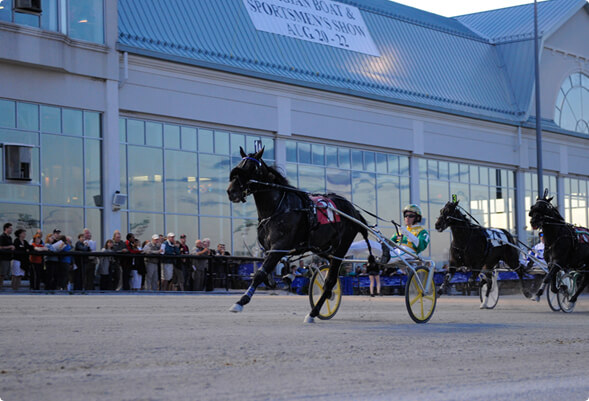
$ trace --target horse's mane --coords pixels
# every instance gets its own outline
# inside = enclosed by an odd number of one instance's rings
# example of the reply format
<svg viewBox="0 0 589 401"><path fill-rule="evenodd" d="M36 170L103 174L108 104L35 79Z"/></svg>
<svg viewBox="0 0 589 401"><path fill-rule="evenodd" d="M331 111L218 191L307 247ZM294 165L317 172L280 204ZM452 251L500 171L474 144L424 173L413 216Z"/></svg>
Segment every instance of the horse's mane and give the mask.
<svg viewBox="0 0 589 401"><path fill-rule="evenodd" d="M264 165L273 176L275 177L274 182L276 184L291 187L295 188L289 183L289 182L287 178L276 168L272 166L267 165L263 160L261 160Z"/></svg>

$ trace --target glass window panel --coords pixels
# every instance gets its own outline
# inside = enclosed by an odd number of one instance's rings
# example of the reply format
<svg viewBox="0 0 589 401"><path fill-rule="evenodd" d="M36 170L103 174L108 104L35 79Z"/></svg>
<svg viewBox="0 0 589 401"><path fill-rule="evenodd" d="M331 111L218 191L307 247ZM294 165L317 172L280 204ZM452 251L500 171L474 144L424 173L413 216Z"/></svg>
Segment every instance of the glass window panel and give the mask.
<svg viewBox="0 0 589 401"><path fill-rule="evenodd" d="M84 208L70 207L48 206L46 204L43 208L43 228L46 234L50 233L55 227L61 230L62 235L71 236L72 238L73 244L75 244L77 234L84 228Z"/></svg>
<svg viewBox="0 0 589 401"><path fill-rule="evenodd" d="M569 130L574 130L576 127L576 118L570 105L565 100L565 105L564 103L563 108L561 111L561 127L566 129Z"/></svg>
<svg viewBox="0 0 589 401"><path fill-rule="evenodd" d="M197 150L197 129L192 127L181 127L181 141L182 149L186 150L195 151ZM225 153L229 153L229 141L227 135L227 144L226 148Z"/></svg>
<svg viewBox="0 0 589 401"><path fill-rule="evenodd" d="M11 101L5 100L0 99L0 127L14 128L16 127L16 123L15 102Z"/></svg>
<svg viewBox="0 0 589 401"><path fill-rule="evenodd" d="M90 208L85 210L86 217L84 228L88 228L91 232L92 236L92 239L96 241L97 245L97 250L100 250L105 241L103 236L102 229L102 211L103 210L99 209Z"/></svg>
<svg viewBox="0 0 589 401"><path fill-rule="evenodd" d="M165 214L165 232L173 232L176 234L176 238L179 242L181 234L186 234L186 244L190 250L195 246L195 242L199 237L198 228L199 228L197 215L192 216L169 214Z"/></svg>
<svg viewBox="0 0 589 401"><path fill-rule="evenodd" d="M64 109L62 110L63 128L63 133L70 135L83 136L83 118L81 110Z"/></svg>
<svg viewBox="0 0 589 401"><path fill-rule="evenodd" d="M256 149L256 141L260 141L261 140L259 136L246 135L246 151L248 154L251 153L255 153Z"/></svg>
<svg viewBox="0 0 589 401"><path fill-rule="evenodd" d="M465 164L460 164L460 182L463 182L468 183L469 175L469 166Z"/></svg>
<svg viewBox="0 0 589 401"><path fill-rule="evenodd" d="M11 183L0 183L0 201L19 201L32 203L33 202L39 202L39 186L37 185L9 184Z"/></svg>
<svg viewBox="0 0 589 401"><path fill-rule="evenodd" d="M437 161L435 160L428 160L427 163L427 175L429 179L437 179L438 177L438 172Z"/></svg>
<svg viewBox="0 0 589 401"><path fill-rule="evenodd" d="M226 218L217 218L201 217L199 226L200 228L200 234L199 238L209 238L211 242L211 246L215 249L219 243L225 243L227 251L232 249L231 220Z"/></svg>
<svg viewBox="0 0 589 401"><path fill-rule="evenodd" d="M286 161L288 162L292 162L296 163L297 161L297 146L296 142L292 141L286 141Z"/></svg>
<svg viewBox="0 0 589 401"><path fill-rule="evenodd" d="M469 170L470 180L471 184L478 184L479 182L479 173L478 166L471 165L469 166Z"/></svg>
<svg viewBox="0 0 589 401"><path fill-rule="evenodd" d="M232 249L231 253L235 256L245 256L250 257L262 255L257 242L257 220L233 219L233 245L231 249L226 245L228 250Z"/></svg>
<svg viewBox="0 0 589 401"><path fill-rule="evenodd" d="M15 12L14 15L14 21L16 24L25 25L38 28L39 26L40 28L40 17L36 15L17 12Z"/></svg>
<svg viewBox="0 0 589 401"><path fill-rule="evenodd" d="M338 167L337 152L337 147L333 146L326 146L325 148L326 160L326 165L329 167Z"/></svg>
<svg viewBox="0 0 589 401"><path fill-rule="evenodd" d="M406 205L410 203L410 179L407 177L401 177L400 179L400 183L401 205Z"/></svg>
<svg viewBox="0 0 589 401"><path fill-rule="evenodd" d="M429 191L428 198L430 206L431 219L435 221L428 221L428 225L433 225L439 214L439 210L450 200L450 196L448 182L435 180L429 180ZM428 215L423 217L429 217ZM461 202L462 205L462 199Z"/></svg>
<svg viewBox="0 0 589 401"><path fill-rule="evenodd" d="M449 167L448 162L440 161L438 163L438 173L439 179L444 180L449 180Z"/></svg>
<svg viewBox="0 0 589 401"><path fill-rule="evenodd" d="M136 210L160 212L164 210L163 197L163 160L162 150L153 148L134 146L128 145L128 208L131 210Z"/></svg>
<svg viewBox="0 0 589 401"><path fill-rule="evenodd" d="M215 147L215 153L219 154L228 155L229 153L229 133L221 131L215 131L214 135Z"/></svg>
<svg viewBox="0 0 589 401"><path fill-rule="evenodd" d="M230 206L226 191L227 187L229 173L231 168L229 158L225 156L209 155L200 154L199 159L199 184L200 214L219 216L230 216Z"/></svg>
<svg viewBox="0 0 589 401"><path fill-rule="evenodd" d="M127 121L127 142L131 144L137 144L141 145L145 144L144 125L144 121L129 119Z"/></svg>
<svg viewBox="0 0 589 401"><path fill-rule="evenodd" d="M325 178L324 180L325 169L321 167L307 166L300 165L298 171L299 177L299 188L306 191L314 193L325 193Z"/></svg>
<svg viewBox="0 0 589 401"><path fill-rule="evenodd" d="M43 0L42 5L43 11L41 15L41 27L46 30L57 31L59 30L58 21L58 6L57 4L58 0Z"/></svg>
<svg viewBox="0 0 589 401"><path fill-rule="evenodd" d="M363 156L362 151L353 149L351 151L352 169L359 170L364 170L363 160Z"/></svg>
<svg viewBox="0 0 589 401"><path fill-rule="evenodd" d="M388 172L391 174L398 175L400 174L399 167L399 157L396 155L388 155ZM421 165L421 158L420 160L420 167Z"/></svg>
<svg viewBox="0 0 589 401"><path fill-rule="evenodd" d="M347 198L347 199L351 199L351 176L349 171L342 170L338 169L332 169L328 168L326 171L326 192L328 193L332 192L338 194Z"/></svg>
<svg viewBox="0 0 589 401"><path fill-rule="evenodd" d="M154 122L149 122L149 121L145 123L145 144L149 146L162 147L163 142L162 140L163 124Z"/></svg>
<svg viewBox="0 0 589 401"><path fill-rule="evenodd" d="M77 39L98 43L104 43L103 0L76 0L68 2L68 33L70 37Z"/></svg>
<svg viewBox="0 0 589 401"><path fill-rule="evenodd" d="M312 144L311 146L312 158L312 164L324 166L322 165L325 165L325 149L324 145L316 144Z"/></svg>
<svg viewBox="0 0 589 401"><path fill-rule="evenodd" d="M458 199L463 207L468 210L470 207L469 184L456 183L450 182L450 194L456 194ZM451 199L449 196L446 201Z"/></svg>
<svg viewBox="0 0 589 401"><path fill-rule="evenodd" d="M245 136L242 134L237 134L233 133L230 135L231 145L231 156L234 157L238 157L241 159L240 151L240 147L244 149L245 151ZM200 133L203 130L199 130Z"/></svg>
<svg viewBox="0 0 589 401"><path fill-rule="evenodd" d="M457 163L451 163L449 164L449 168L450 180L453 181L459 181L459 167Z"/></svg>
<svg viewBox="0 0 589 401"><path fill-rule="evenodd" d="M338 148L338 151L339 167L348 169L351 167L350 158L350 149L348 148Z"/></svg>
<svg viewBox="0 0 589 401"><path fill-rule="evenodd" d="M286 177L291 185L298 187L298 167L296 164L292 163L287 163L286 170Z"/></svg>
<svg viewBox="0 0 589 401"><path fill-rule="evenodd" d="M43 132L54 133L61 133L61 113L58 107L45 106L41 105L41 129Z"/></svg>
<svg viewBox="0 0 589 401"><path fill-rule="evenodd" d="M375 157L375 156L374 152L363 151L365 171L374 172L376 168Z"/></svg>
<svg viewBox="0 0 589 401"><path fill-rule="evenodd" d="M5 129L0 129L0 140L3 142L10 142L15 143L28 144L38 146L39 144L39 137L38 133L34 132L27 132ZM2 152L0 149L0 155Z"/></svg>
<svg viewBox="0 0 589 401"><path fill-rule="evenodd" d="M147 240L151 240L151 236L154 234L165 233L172 231L171 229L164 230L164 215L160 213L151 213L129 212L129 232L132 232L136 237L142 241ZM179 234L177 234L177 239L179 239Z"/></svg>
<svg viewBox="0 0 589 401"><path fill-rule="evenodd" d="M82 139L53 135L42 135L41 141L43 150L42 181L43 203L66 205L82 205L84 191L83 184L82 157L83 159L82 143Z"/></svg>
<svg viewBox="0 0 589 401"><path fill-rule="evenodd" d="M399 156L399 166L400 170L399 171L400 175L404 176L408 176L410 175L409 170L409 157L405 156Z"/></svg>
<svg viewBox="0 0 589 401"><path fill-rule="evenodd" d="M198 146L199 152L208 153L214 153L214 144L213 131L206 129L198 129ZM239 155L239 148L237 148L237 155ZM245 151L245 146L244 149Z"/></svg>
<svg viewBox="0 0 589 401"><path fill-rule="evenodd" d="M36 205L28 205L20 203L16 204L6 203L0 203L0 222L4 223L9 222L13 224L13 232L20 228L27 230L26 240L30 241L37 229L41 227L40 220L40 207ZM49 229L53 230L54 226ZM49 231L48 227L45 231Z"/></svg>
<svg viewBox="0 0 589 401"><path fill-rule="evenodd" d="M264 153L264 159L267 160L274 160L275 158L274 143L274 139L272 138L266 137L262 137L261 140L265 150Z"/></svg>
<svg viewBox="0 0 589 401"><path fill-rule="evenodd" d="M309 143L305 143L299 142L298 145L298 159L299 163L303 163L310 164L311 162L311 147Z"/></svg>
<svg viewBox="0 0 589 401"><path fill-rule="evenodd" d="M39 116L38 111L39 107L35 104L25 103L18 103L17 106L17 118L18 128L22 129L38 131L39 129Z"/></svg>
<svg viewBox="0 0 589 401"><path fill-rule="evenodd" d="M12 22L12 0L4 0L3 4L1 5L3 6L0 10L0 21L5 21ZM0 120L1 122L1 117Z"/></svg>
<svg viewBox="0 0 589 401"><path fill-rule="evenodd" d="M418 165L420 177L427 178L427 164L428 164L427 160L423 159L418 159L418 161L419 165Z"/></svg>
<svg viewBox="0 0 589 401"><path fill-rule="evenodd" d="M387 161L387 154L377 153L375 154L376 158L376 171L379 173L386 173L388 172Z"/></svg>
<svg viewBox="0 0 589 401"><path fill-rule="evenodd" d="M120 145L119 151L120 173L120 187L122 192L127 193L127 176L128 178L127 169L127 154L125 145Z"/></svg>
<svg viewBox="0 0 589 401"><path fill-rule="evenodd" d="M376 183L375 174L359 172L352 172L352 192L353 202L365 209L371 211L376 210L376 196L375 185Z"/></svg>
<svg viewBox="0 0 589 401"><path fill-rule="evenodd" d="M490 226L489 213L490 213L489 206L489 187L480 185L471 185L471 191L470 212L483 226Z"/></svg>
<svg viewBox="0 0 589 401"><path fill-rule="evenodd" d="M197 157L196 153L167 150L165 154L165 172L166 212L192 214L198 214L198 193L199 189L197 165Z"/></svg>
<svg viewBox="0 0 589 401"><path fill-rule="evenodd" d="M100 138L101 136L100 113L87 111L84 111L84 133L85 137Z"/></svg>
<svg viewBox="0 0 589 401"><path fill-rule="evenodd" d="M399 193L400 189L400 181L399 177L379 174L377 177L377 184L376 188L377 194L377 215L382 218L389 221L392 220L397 220L401 214L401 209Z"/></svg>
<svg viewBox="0 0 589 401"><path fill-rule="evenodd" d="M126 119L124 118L120 118L119 121L119 138L120 142L125 143L126 141Z"/></svg>
<svg viewBox="0 0 589 401"><path fill-rule="evenodd" d="M96 140L86 140L84 152L85 152L85 175L86 205L97 206L95 202L95 196L101 197L101 157L100 159L101 151L101 142Z"/></svg>
<svg viewBox="0 0 589 401"><path fill-rule="evenodd" d="M180 149L180 127L176 125L164 124L164 147L169 148Z"/></svg>

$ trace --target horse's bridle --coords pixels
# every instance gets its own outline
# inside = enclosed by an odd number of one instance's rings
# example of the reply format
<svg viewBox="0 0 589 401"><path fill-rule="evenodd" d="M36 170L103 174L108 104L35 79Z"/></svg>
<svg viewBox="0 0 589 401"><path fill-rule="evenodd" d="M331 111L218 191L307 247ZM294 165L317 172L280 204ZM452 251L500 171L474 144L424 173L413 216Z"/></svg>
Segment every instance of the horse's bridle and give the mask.
<svg viewBox="0 0 589 401"><path fill-rule="evenodd" d="M240 187L242 190L241 201L245 202L247 197L255 192L251 187L251 183L249 179L244 182L243 175L245 175L243 172L245 164L248 160L252 161L256 163L255 171L255 175L260 175L259 170L263 167L263 163L259 160L249 156L242 157L243 166L237 166L232 170L231 175L231 179L235 178L238 182Z"/></svg>

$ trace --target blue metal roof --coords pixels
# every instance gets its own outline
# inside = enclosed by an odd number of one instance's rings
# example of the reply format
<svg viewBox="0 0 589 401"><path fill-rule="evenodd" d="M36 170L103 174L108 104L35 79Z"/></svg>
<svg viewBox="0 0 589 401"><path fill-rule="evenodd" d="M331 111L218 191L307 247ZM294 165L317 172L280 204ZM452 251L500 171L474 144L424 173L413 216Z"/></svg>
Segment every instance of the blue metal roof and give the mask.
<svg viewBox="0 0 589 401"><path fill-rule="evenodd" d="M477 18L477 25L464 19L469 16L452 19L384 0L339 0L358 8L380 53L379 57L256 30L242 0L202 0L191 2L176 0L119 0L119 49L132 53L293 84L360 96L379 100L504 121L521 121L529 99L533 77L517 73L522 58L517 45L504 46L500 51L481 35L482 15ZM580 0L550 0L557 4L585 4ZM472 31L470 23L478 27Z"/></svg>
<svg viewBox="0 0 589 401"><path fill-rule="evenodd" d="M498 43L533 38L534 32L534 3L477 13L453 17L493 43ZM557 29L576 12L587 3L586 0L552 0L537 3L539 36L548 36Z"/></svg>

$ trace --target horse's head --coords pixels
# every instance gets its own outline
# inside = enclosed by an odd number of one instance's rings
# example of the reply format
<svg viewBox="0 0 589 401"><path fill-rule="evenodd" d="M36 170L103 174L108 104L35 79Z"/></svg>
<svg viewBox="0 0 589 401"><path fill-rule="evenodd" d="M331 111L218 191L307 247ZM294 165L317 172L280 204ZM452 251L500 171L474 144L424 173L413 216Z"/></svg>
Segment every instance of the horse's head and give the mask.
<svg viewBox="0 0 589 401"><path fill-rule="evenodd" d="M530 219L530 223L533 229L542 228L546 222L564 222L563 218L560 214L555 206L550 203L553 197L547 198L547 189L542 198L538 198L535 204L531 208L529 214Z"/></svg>
<svg viewBox="0 0 589 401"><path fill-rule="evenodd" d="M242 159L237 166L232 169L229 179L230 181L227 190L228 196L230 201L235 203L240 202L245 202L247 196L251 193L250 184L250 180L258 180L263 181L268 172L265 163L261 160L264 150L264 148L255 153L247 155L240 146L240 152Z"/></svg>
<svg viewBox="0 0 589 401"><path fill-rule="evenodd" d="M435 224L435 229L440 232L444 231L444 230L451 225L452 220L457 219L461 219L462 215L458 210L458 206L459 200L454 200L456 201L451 201L447 202L445 206L440 210L440 215L437 220Z"/></svg>

